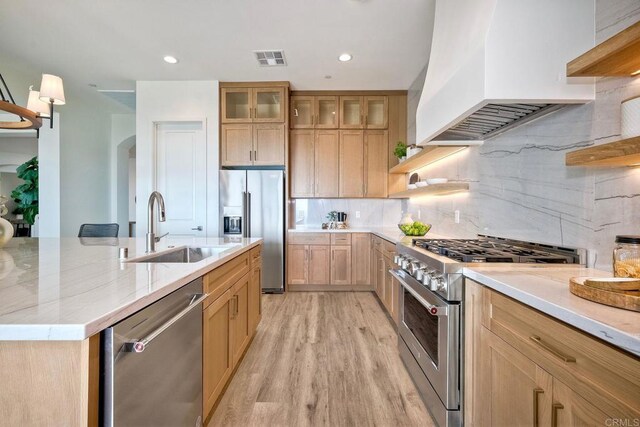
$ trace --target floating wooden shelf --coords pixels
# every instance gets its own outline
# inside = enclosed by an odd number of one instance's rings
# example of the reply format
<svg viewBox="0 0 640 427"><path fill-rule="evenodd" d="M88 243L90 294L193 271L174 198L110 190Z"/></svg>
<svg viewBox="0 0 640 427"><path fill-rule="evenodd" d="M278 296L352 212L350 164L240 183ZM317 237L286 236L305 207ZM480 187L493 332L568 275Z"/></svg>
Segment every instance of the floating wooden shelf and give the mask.
<svg viewBox="0 0 640 427"><path fill-rule="evenodd" d="M464 149L468 146L449 146L445 145L439 146L433 146L426 146L418 153L391 168L389 172L393 174L407 173L425 166L440 160Z"/></svg>
<svg viewBox="0 0 640 427"><path fill-rule="evenodd" d="M604 76L627 76L639 74L640 70L640 21L596 46L590 50L567 64L567 76L571 77Z"/></svg>
<svg viewBox="0 0 640 427"><path fill-rule="evenodd" d="M595 146L571 152L566 154L566 166L609 166L609 167L640 165L640 137L634 137L614 142Z"/></svg>
<svg viewBox="0 0 640 427"><path fill-rule="evenodd" d="M422 196L427 196L444 195L467 191L469 190L469 183L445 183L443 184L435 184L410 190L389 194L388 198L406 198Z"/></svg>

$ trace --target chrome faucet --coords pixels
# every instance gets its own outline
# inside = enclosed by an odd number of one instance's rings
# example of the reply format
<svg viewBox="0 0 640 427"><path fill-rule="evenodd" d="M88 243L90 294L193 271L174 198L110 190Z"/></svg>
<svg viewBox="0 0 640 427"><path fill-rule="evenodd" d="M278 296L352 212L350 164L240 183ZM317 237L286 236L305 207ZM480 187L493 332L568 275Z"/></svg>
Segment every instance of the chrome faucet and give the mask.
<svg viewBox="0 0 640 427"><path fill-rule="evenodd" d="M162 236L156 237L155 232L155 225L153 209L154 200L158 204L159 222L166 222L165 206L163 196L157 191L153 191L150 196L148 203L148 219L146 239L146 253L151 253L155 252L155 244L162 238L170 233L166 233Z"/></svg>

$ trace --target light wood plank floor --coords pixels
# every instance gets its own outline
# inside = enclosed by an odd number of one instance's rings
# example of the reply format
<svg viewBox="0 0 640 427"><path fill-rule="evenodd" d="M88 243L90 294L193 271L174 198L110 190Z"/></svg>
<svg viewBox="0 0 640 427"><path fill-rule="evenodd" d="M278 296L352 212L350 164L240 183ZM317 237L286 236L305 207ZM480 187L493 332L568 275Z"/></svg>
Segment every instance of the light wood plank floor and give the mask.
<svg viewBox="0 0 640 427"><path fill-rule="evenodd" d="M211 419L208 427L221 426L433 426L432 421L401 361L397 349L397 335L374 295L367 292L294 292L283 295L265 295L263 299L263 317L254 340Z"/></svg>

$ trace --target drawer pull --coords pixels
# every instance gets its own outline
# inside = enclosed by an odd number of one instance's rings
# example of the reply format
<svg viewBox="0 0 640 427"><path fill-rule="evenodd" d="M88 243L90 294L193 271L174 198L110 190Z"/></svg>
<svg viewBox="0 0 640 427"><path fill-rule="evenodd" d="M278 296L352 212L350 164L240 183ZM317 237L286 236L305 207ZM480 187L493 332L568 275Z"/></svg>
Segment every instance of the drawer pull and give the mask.
<svg viewBox="0 0 640 427"><path fill-rule="evenodd" d="M543 341L539 336L533 335L529 337L532 341L553 355L566 363L574 363L577 361L574 357L566 355L556 349Z"/></svg>
<svg viewBox="0 0 640 427"><path fill-rule="evenodd" d="M564 407L563 405L559 403L554 403L552 406L552 425L553 427L557 427L558 425L558 411L565 408Z"/></svg>
<svg viewBox="0 0 640 427"><path fill-rule="evenodd" d="M544 393L544 390L540 388L535 388L533 391L533 427L537 427L539 423L538 408L538 395Z"/></svg>

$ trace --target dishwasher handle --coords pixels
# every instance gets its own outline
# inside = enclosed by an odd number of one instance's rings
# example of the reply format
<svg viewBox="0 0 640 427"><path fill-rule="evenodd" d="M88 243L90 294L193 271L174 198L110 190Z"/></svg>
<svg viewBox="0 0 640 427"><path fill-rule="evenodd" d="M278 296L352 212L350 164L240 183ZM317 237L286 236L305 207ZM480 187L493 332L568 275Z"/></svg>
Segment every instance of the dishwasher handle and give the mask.
<svg viewBox="0 0 640 427"><path fill-rule="evenodd" d="M125 344L123 348L124 352L140 353L144 351L147 345L166 330L185 316L191 311L199 306L208 296L208 294L195 294L192 299L189 305L183 309L170 319L151 333L145 338Z"/></svg>

